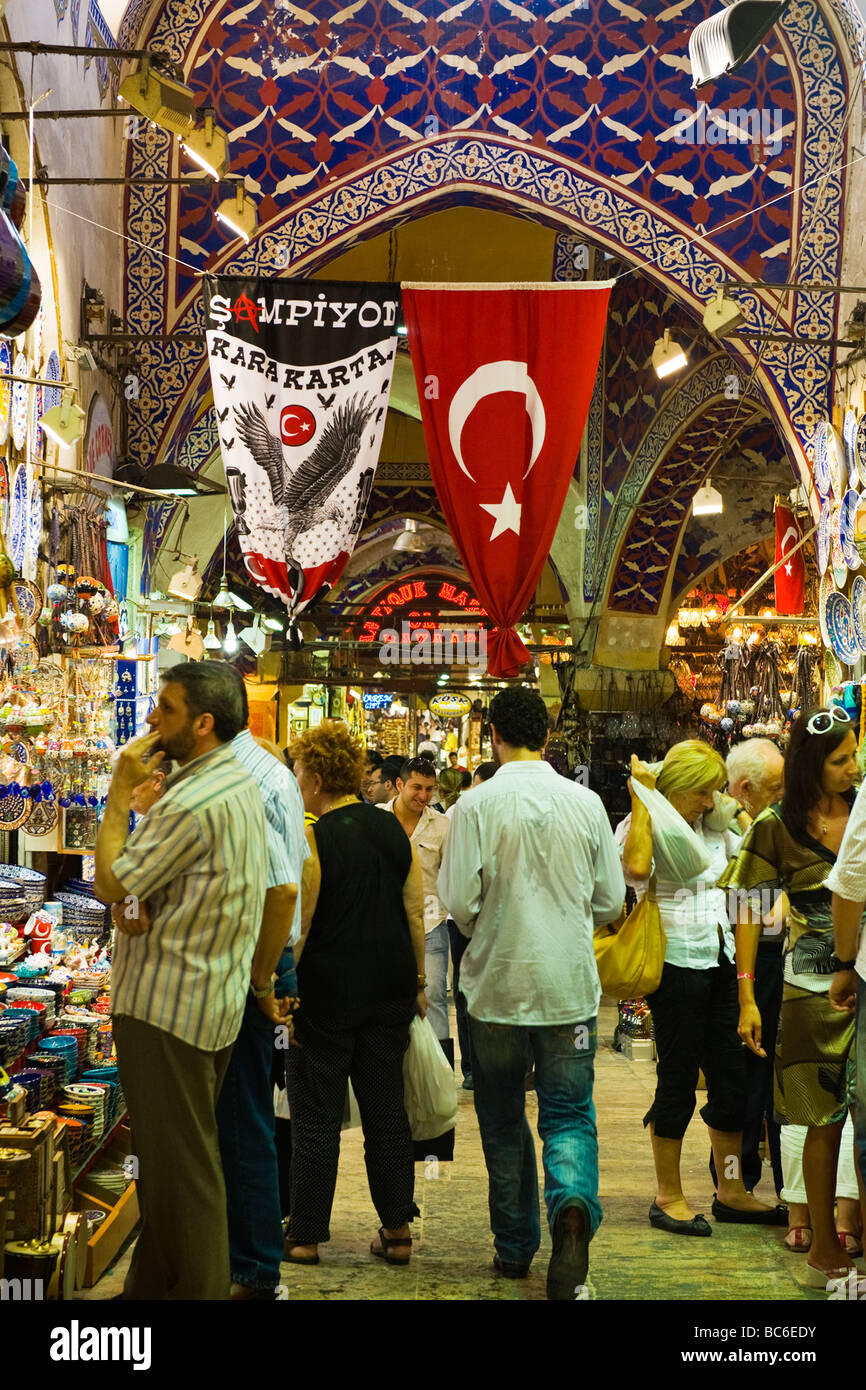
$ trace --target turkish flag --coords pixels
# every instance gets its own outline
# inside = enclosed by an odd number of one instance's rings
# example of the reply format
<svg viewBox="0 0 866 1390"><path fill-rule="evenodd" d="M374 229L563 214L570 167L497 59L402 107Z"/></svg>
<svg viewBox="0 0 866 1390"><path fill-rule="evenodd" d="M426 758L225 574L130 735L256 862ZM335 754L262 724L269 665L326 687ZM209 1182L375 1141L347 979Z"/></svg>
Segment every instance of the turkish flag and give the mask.
<svg viewBox="0 0 866 1390"><path fill-rule="evenodd" d="M788 508L777 503L775 509L775 563L785 560L775 572L774 579L776 611L782 615L800 615L804 613L805 595L805 567L802 549L785 559L792 548L797 545L801 538L800 528L794 513Z"/></svg>
<svg viewBox="0 0 866 1390"><path fill-rule="evenodd" d="M450 531L479 598L497 624L489 637L488 670L493 676L517 676L531 655L513 627L532 599L557 526L576 463L598 365L611 285L569 285L401 287L431 472Z"/></svg>

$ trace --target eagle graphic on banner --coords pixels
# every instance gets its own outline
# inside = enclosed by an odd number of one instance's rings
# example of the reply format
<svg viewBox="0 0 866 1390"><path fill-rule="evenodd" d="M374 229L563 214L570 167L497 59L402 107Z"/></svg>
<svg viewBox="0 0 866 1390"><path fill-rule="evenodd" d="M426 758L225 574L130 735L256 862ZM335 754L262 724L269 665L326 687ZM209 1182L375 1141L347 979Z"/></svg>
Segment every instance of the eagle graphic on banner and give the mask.
<svg viewBox="0 0 866 1390"><path fill-rule="evenodd" d="M365 395L355 395L332 413L315 448L293 472L289 467L279 438L271 432L258 406L243 404L233 408L239 436L269 480L278 525L282 530L287 564L296 570L302 583L303 567L292 553L297 537L325 520L344 521L344 511L332 498L343 479L352 471L361 447L363 432L376 408L374 399Z"/></svg>

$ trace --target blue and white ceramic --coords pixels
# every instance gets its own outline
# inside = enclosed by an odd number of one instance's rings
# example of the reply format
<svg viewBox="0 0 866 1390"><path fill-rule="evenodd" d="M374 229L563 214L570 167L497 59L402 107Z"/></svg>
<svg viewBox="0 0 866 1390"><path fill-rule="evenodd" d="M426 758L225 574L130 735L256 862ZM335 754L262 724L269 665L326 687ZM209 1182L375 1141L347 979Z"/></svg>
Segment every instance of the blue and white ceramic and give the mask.
<svg viewBox="0 0 866 1390"><path fill-rule="evenodd" d="M862 653L866 655L866 578L859 574L853 581L851 593L851 601L852 618L858 642Z"/></svg>
<svg viewBox="0 0 866 1390"><path fill-rule="evenodd" d="M29 419L29 408L31 385L18 381L13 383L12 394L12 420L11 424L13 445L18 450L23 450L26 443ZM26 377L30 375L29 364L23 353L19 353L14 361L13 372L15 376Z"/></svg>
<svg viewBox="0 0 866 1390"><path fill-rule="evenodd" d="M828 500L824 500L818 522L817 539L817 560L819 572L822 576L826 573L829 563L831 543L832 506Z"/></svg>
<svg viewBox="0 0 866 1390"><path fill-rule="evenodd" d="M813 455L812 474L815 487L820 497L825 500L829 495L831 490L831 482L828 464L826 431L824 427L827 422L821 421L816 427L813 437Z"/></svg>
<svg viewBox="0 0 866 1390"><path fill-rule="evenodd" d="M41 374L43 378L59 382L61 381L61 365L57 351L52 351ZM58 387L45 387L43 391L43 405L46 412L62 404L62 389Z"/></svg>
<svg viewBox="0 0 866 1390"><path fill-rule="evenodd" d="M12 482L7 541L9 555L16 570L20 571L23 562L27 539L28 516L27 505L27 486L26 465L20 464L16 470Z"/></svg>
<svg viewBox="0 0 866 1390"><path fill-rule="evenodd" d="M840 539L843 556L848 569L855 570L860 568L862 562L855 543L857 510L860 504L860 497L856 489L852 487L844 495L840 509Z"/></svg>
<svg viewBox="0 0 866 1390"><path fill-rule="evenodd" d="M825 619L832 649L842 663L851 666L860 658L860 646L856 633L850 604L844 595L837 592L828 594L825 607Z"/></svg>
<svg viewBox="0 0 866 1390"><path fill-rule="evenodd" d="M846 411L843 427L843 438L845 446L848 471L848 488L858 488L862 481L866 481L866 475L861 479L857 446L858 426L858 419L854 410L849 407Z"/></svg>

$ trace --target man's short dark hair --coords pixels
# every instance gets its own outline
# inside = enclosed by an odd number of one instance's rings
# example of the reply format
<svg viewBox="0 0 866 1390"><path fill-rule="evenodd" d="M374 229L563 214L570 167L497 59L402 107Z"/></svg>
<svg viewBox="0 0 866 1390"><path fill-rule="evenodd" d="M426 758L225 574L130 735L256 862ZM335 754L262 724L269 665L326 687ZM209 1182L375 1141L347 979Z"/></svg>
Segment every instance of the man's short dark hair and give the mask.
<svg viewBox="0 0 866 1390"><path fill-rule="evenodd" d="M482 783L493 777L497 770L497 764L492 759L478 764L473 773L473 777L477 777Z"/></svg>
<svg viewBox="0 0 866 1390"><path fill-rule="evenodd" d="M499 691L490 702L489 720L503 741L516 748L524 748L531 751L540 751L544 746L548 733L548 719L546 707L540 694L527 687L516 686Z"/></svg>
<svg viewBox="0 0 866 1390"><path fill-rule="evenodd" d="M438 775L432 759L422 756L407 759L403 764L399 773L400 779L405 783L413 773L418 775L437 780Z"/></svg>
<svg viewBox="0 0 866 1390"><path fill-rule="evenodd" d="M375 749L367 749L365 757L366 765L374 770L380 770L384 762L384 756Z"/></svg>
<svg viewBox="0 0 866 1390"><path fill-rule="evenodd" d="M378 769L382 782L389 782L396 787L396 779L401 776L404 763L403 757L399 755L391 755L384 759L379 769Z"/></svg>
<svg viewBox="0 0 866 1390"><path fill-rule="evenodd" d="M182 687L187 708L193 719L208 712L213 718L215 735L221 743L229 742L246 727L245 713L246 695L242 679L236 670L227 663L218 661L180 662L162 674L163 683L176 683Z"/></svg>
<svg viewBox="0 0 866 1390"><path fill-rule="evenodd" d="M453 758L459 760L459 753L453 750L448 753L449 760Z"/></svg>
<svg viewBox="0 0 866 1390"><path fill-rule="evenodd" d="M472 784L472 774L467 770L463 770L461 774L461 786L463 790L470 788Z"/></svg>

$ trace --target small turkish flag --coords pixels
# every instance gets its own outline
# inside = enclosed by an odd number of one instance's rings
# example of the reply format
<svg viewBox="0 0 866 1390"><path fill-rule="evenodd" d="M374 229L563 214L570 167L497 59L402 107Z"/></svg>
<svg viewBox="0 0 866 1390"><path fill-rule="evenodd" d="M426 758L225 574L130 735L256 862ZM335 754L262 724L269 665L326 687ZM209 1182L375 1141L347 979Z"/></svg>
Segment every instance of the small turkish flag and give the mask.
<svg viewBox="0 0 866 1390"><path fill-rule="evenodd" d="M776 611L782 615L800 615L804 613L805 595L805 567L802 549L793 554L789 553L800 541L801 535L797 519L791 510L777 503L775 510L775 562L784 561L774 573Z"/></svg>

